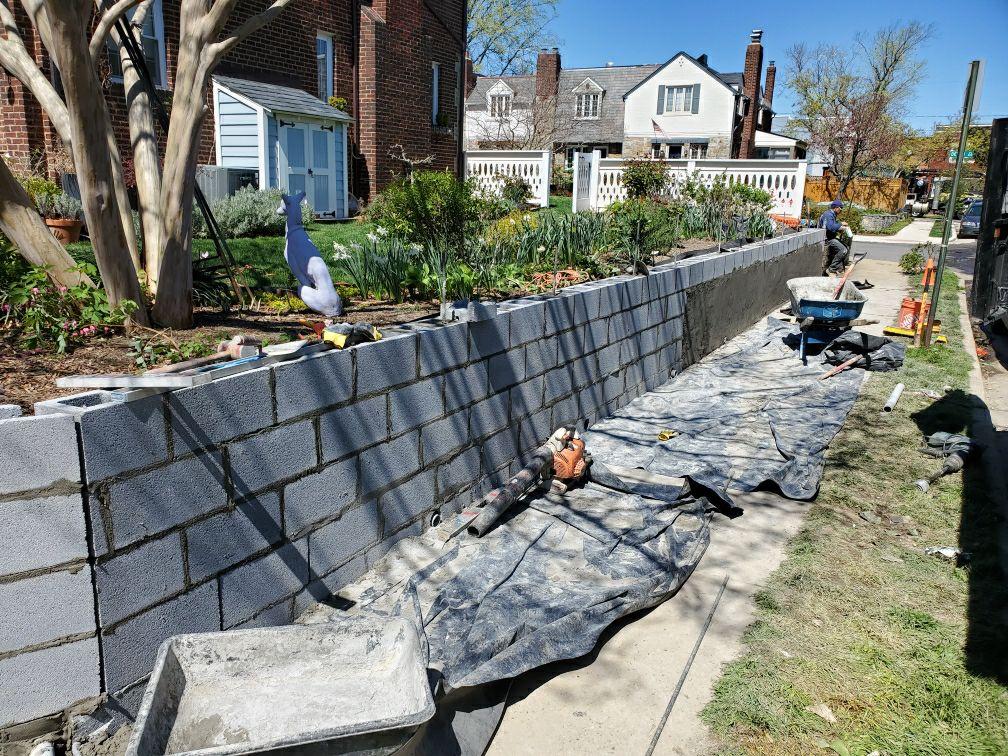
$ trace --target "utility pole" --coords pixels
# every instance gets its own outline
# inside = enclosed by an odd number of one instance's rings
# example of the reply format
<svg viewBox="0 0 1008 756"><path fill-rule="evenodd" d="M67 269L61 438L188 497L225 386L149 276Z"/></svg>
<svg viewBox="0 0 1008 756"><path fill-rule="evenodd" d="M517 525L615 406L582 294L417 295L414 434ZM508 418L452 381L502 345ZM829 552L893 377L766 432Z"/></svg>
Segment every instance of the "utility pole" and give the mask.
<svg viewBox="0 0 1008 756"><path fill-rule="evenodd" d="M982 64L981 60L973 60L970 65L970 71L964 101L959 143L952 185L946 211L946 216L930 305L920 344L924 347L930 347L936 311L939 303L942 282L956 202L961 171L967 144L967 138L978 89Z"/></svg>

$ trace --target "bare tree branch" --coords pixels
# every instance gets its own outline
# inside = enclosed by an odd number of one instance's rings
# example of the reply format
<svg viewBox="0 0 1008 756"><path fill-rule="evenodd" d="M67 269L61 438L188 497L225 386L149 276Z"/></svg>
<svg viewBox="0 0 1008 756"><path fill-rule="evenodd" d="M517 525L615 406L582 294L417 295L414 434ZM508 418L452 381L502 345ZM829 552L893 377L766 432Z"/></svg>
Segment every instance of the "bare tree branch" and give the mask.
<svg viewBox="0 0 1008 756"><path fill-rule="evenodd" d="M220 59L243 40L268 24L281 13L288 6L295 0L275 0L272 4L261 13L251 17L241 24L230 34L214 44L209 45L205 51L205 60L210 62L209 68L213 68Z"/></svg>
<svg viewBox="0 0 1008 756"><path fill-rule="evenodd" d="M109 33L118 20L132 8L146 0L119 0L107 9L102 15L91 38L89 49L93 64L97 67L104 50Z"/></svg>

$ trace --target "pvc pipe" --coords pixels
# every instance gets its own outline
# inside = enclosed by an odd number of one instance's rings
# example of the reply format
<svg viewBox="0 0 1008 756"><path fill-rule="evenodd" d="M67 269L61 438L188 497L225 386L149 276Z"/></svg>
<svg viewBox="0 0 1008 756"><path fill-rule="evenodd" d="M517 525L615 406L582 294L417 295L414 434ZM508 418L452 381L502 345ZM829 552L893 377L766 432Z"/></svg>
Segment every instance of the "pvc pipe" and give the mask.
<svg viewBox="0 0 1008 756"><path fill-rule="evenodd" d="M899 383L895 387L883 407L883 412L891 412L894 408L903 392L905 387L903 383Z"/></svg>
<svg viewBox="0 0 1008 756"><path fill-rule="evenodd" d="M50 741L42 741L35 745L30 752L29 756L55 756L54 744Z"/></svg>

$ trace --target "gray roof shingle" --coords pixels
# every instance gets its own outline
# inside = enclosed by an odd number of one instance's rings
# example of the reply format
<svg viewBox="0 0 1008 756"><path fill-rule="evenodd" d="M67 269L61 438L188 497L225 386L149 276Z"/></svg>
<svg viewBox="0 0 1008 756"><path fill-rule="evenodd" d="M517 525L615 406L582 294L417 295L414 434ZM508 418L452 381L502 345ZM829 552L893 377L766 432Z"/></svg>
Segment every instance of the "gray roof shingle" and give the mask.
<svg viewBox="0 0 1008 756"><path fill-rule="evenodd" d="M303 90L285 86L229 76L216 75L212 78L225 88L245 97L260 105L269 111L308 116L325 119L351 121L351 117L345 112L334 107Z"/></svg>

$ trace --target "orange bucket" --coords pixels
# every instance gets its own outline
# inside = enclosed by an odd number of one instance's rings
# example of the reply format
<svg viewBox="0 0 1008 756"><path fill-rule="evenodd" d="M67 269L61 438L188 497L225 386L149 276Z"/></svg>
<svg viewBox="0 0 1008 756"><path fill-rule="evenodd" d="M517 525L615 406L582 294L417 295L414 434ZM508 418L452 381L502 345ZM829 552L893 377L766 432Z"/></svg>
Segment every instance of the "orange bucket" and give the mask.
<svg viewBox="0 0 1008 756"><path fill-rule="evenodd" d="M922 319L927 317L929 306L924 308L922 313L922 301L909 298L904 298L898 316L898 327L905 329L914 329Z"/></svg>

